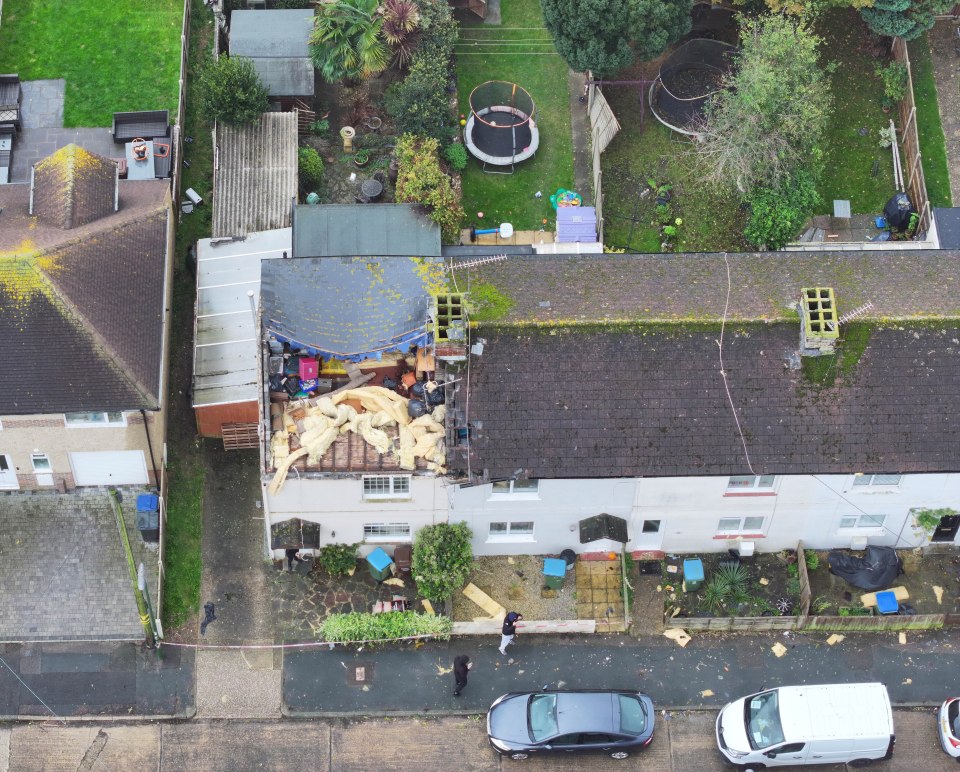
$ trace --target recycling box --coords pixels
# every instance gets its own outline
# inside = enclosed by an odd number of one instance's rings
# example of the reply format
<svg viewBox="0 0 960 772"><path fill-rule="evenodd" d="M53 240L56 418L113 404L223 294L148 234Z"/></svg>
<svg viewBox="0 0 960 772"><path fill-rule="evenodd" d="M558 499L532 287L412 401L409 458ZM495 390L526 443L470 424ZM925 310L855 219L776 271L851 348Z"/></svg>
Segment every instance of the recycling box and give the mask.
<svg viewBox="0 0 960 772"><path fill-rule="evenodd" d="M704 581L704 571L701 559L697 558L683 560L683 565L684 587L686 591L698 591Z"/></svg>
<svg viewBox="0 0 960 772"><path fill-rule="evenodd" d="M567 565L566 561L562 559L552 558L544 558L544 565L545 587L552 589L560 589L563 585L566 573Z"/></svg>
<svg viewBox="0 0 960 772"><path fill-rule="evenodd" d="M373 578L379 583L390 577L391 572L390 567L393 561L382 548L378 547L366 557L370 572Z"/></svg>
<svg viewBox="0 0 960 772"><path fill-rule="evenodd" d="M137 495L137 505L136 524L144 541L155 543L159 541L159 496L152 494Z"/></svg>

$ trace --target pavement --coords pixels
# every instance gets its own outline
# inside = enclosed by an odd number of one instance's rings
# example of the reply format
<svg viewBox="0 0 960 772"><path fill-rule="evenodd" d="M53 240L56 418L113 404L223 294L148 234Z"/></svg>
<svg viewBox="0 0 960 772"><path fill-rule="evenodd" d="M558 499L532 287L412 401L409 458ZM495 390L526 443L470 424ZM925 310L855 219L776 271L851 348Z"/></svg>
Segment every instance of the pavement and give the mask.
<svg viewBox="0 0 960 772"><path fill-rule="evenodd" d="M960 644L954 632L907 633L907 644L899 644L897 633L849 635L834 646L826 644L828 633L747 635L696 634L685 649L664 637L635 640L626 636L602 635L574 637L523 634L522 630L505 658L497 652L499 635L389 648L346 647L287 650L284 659L283 702L285 715L295 717L395 714L457 714L483 712L495 698L506 692L538 689L545 686L566 688L634 688L649 693L656 706L676 710L718 707L741 696L774 685L813 683L881 681L887 685L894 704L908 706L938 704L951 695L960 667ZM468 654L475 663L462 697L453 697L452 660L457 654ZM772 649L778 642L787 649L779 658Z"/></svg>
<svg viewBox="0 0 960 772"><path fill-rule="evenodd" d="M304 767L321 772L408 772L414 769L455 770L459 772L502 772L506 770L577 772L614 769L653 772L717 772L728 769L716 749L713 731L715 713L707 711L659 715L653 741L647 749L621 762L599 755L569 755L535 758L520 763L501 758L490 748L481 716L416 719L374 719L362 722L326 721L196 721L185 723L133 723L61 727L51 724L23 724L11 727L0 726L0 772L66 772L106 770L153 769L159 772L202 769L206 772L244 772L255 769L294 769ZM945 772L958 767L938 746L934 710L895 712L894 720L898 739L893 759L875 765L878 772ZM845 767L818 767L826 772L838 772Z"/></svg>

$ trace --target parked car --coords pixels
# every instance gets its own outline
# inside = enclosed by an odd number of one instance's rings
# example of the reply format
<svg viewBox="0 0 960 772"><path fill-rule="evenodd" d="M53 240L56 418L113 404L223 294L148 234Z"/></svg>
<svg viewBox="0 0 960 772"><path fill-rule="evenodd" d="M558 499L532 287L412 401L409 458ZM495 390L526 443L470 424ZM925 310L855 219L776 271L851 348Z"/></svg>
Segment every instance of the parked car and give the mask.
<svg viewBox="0 0 960 772"><path fill-rule="evenodd" d="M885 685L878 683L861 683L778 687L745 697L724 706L717 718L716 735L720 751L733 765L742 769L823 764L848 764L853 767L865 766L873 761L892 757L895 740L891 705Z"/></svg>
<svg viewBox="0 0 960 772"><path fill-rule="evenodd" d="M942 704L938 715L938 732L941 744L945 752L953 758L960 760L960 698L950 698Z"/></svg>
<svg viewBox="0 0 960 772"><path fill-rule="evenodd" d="M623 759L649 745L653 738L655 715L652 700L642 693L626 691L592 690L564 691L547 690L536 692L507 693L491 704L487 717L487 728L489 740L498 753L516 760L528 759L531 754L560 753L603 752L616 759Z"/></svg>

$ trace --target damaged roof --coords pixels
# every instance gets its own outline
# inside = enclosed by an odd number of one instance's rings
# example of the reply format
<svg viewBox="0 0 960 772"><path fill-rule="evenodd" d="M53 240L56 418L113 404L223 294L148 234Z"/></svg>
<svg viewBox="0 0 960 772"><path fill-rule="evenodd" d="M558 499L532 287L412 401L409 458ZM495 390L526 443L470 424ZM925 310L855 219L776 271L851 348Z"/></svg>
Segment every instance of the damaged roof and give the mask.
<svg viewBox="0 0 960 772"><path fill-rule="evenodd" d="M832 253L559 256L515 257L471 270L471 290L484 289L473 309L472 341L483 340L482 354L469 356L469 413L462 388L450 422L457 428L470 423L469 464L465 443L448 448L448 466L454 474L504 479L522 469L529 477L556 478L764 474L956 472L959 468L960 418L951 406L960 403L960 271L957 252L911 250ZM861 309L856 320L842 325L836 356L800 358L800 322L796 307L802 287L834 287L839 315ZM725 317L722 372L718 343Z"/></svg>
<svg viewBox="0 0 960 772"><path fill-rule="evenodd" d="M0 369L0 414L15 415L66 412L153 409L159 406L163 346L164 290L170 205L168 181L156 180L119 182L119 210L84 221L102 210L100 205L80 206L89 199L75 197L76 209L68 220L55 221L29 213L30 185L24 184L0 185L0 360L7 365ZM101 171L107 167L95 155L93 168ZM95 188L105 194L106 187L97 182Z"/></svg>
<svg viewBox="0 0 960 772"><path fill-rule="evenodd" d="M406 351L427 338L427 317L432 305L431 294L446 289L446 272L442 259L435 257L329 257L264 261L261 271L262 320L265 333L286 341L293 341L310 350L328 356L356 361L388 351Z"/></svg>

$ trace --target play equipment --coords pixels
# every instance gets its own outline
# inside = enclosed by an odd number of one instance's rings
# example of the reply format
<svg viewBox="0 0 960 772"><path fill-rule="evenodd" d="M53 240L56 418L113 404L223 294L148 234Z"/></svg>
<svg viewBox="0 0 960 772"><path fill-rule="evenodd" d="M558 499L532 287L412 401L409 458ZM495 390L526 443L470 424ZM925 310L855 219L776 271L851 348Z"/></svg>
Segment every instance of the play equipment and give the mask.
<svg viewBox="0 0 960 772"><path fill-rule="evenodd" d="M532 157L539 146L539 132L534 120L535 104L529 93L516 84L503 81L489 81L476 87L469 96L470 115L464 128L464 142L467 150L483 164L484 171L496 173L513 173L515 164Z"/></svg>
<svg viewBox="0 0 960 772"><path fill-rule="evenodd" d="M475 243L477 235L494 234L498 234L500 238L507 239L513 237L514 229L511 223L501 223L499 227L495 228L487 228L479 229L474 226L470 227L470 240Z"/></svg>
<svg viewBox="0 0 960 772"><path fill-rule="evenodd" d="M562 207L577 207L582 205L582 198L578 193L561 188L550 196L550 201L554 209L556 210Z"/></svg>

